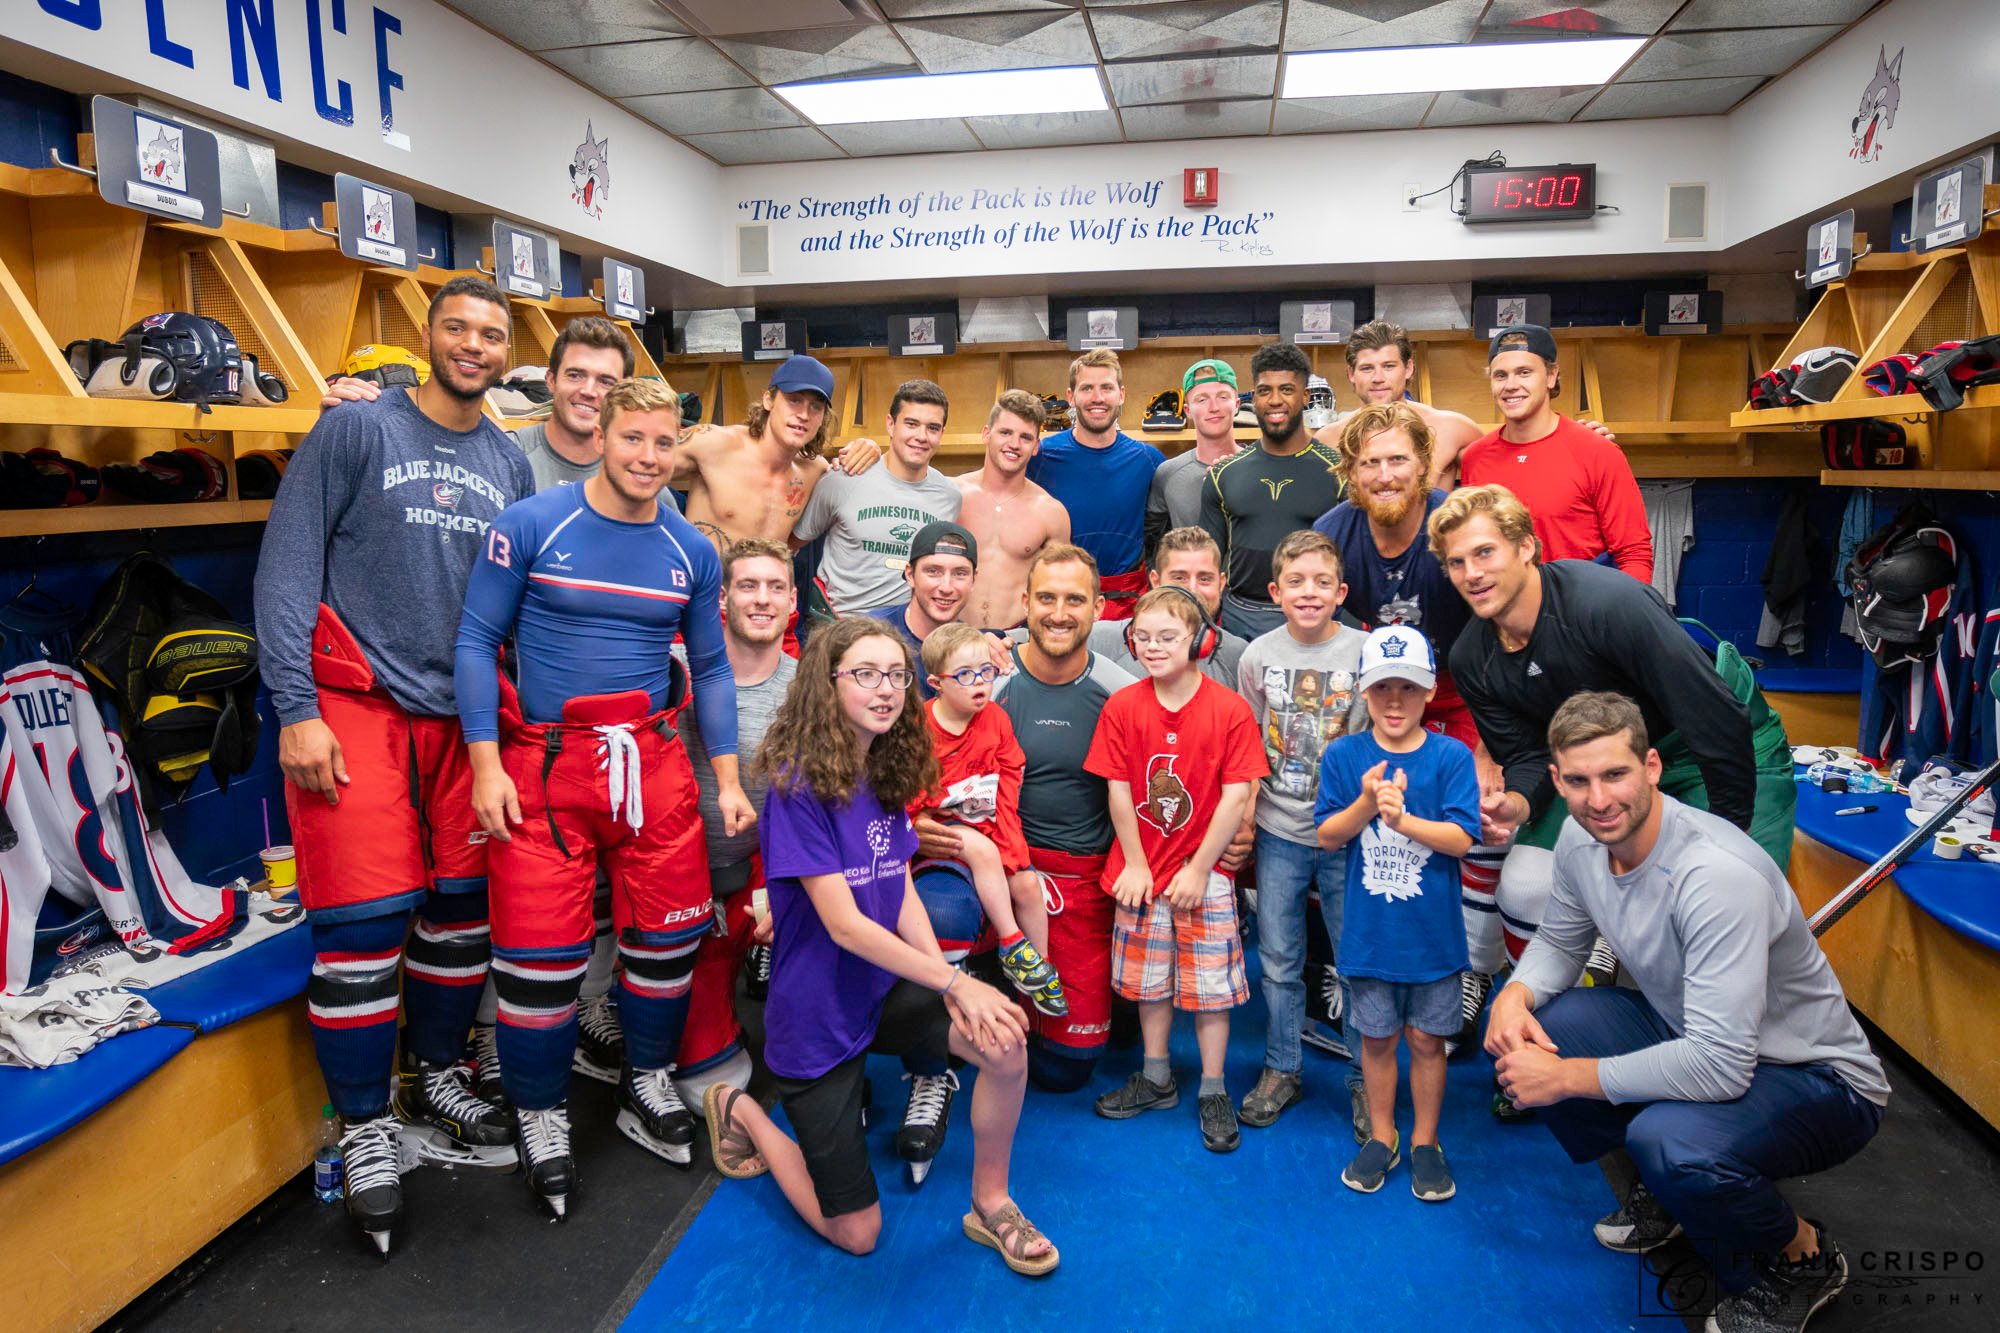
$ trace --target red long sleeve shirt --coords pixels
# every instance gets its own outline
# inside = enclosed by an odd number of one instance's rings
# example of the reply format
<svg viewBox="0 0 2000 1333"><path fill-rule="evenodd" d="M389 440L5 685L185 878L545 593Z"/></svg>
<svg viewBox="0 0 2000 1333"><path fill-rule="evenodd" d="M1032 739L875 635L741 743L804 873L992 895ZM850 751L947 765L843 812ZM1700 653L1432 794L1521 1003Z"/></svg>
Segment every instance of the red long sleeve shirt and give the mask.
<svg viewBox="0 0 2000 1333"><path fill-rule="evenodd" d="M1608 552L1619 569L1646 584L1652 581L1653 549L1643 502L1629 463L1619 446L1572 420L1559 415L1555 429L1538 440L1521 443L1506 441L1497 430L1469 445L1460 458L1461 485L1500 484L1512 491L1529 509L1544 562L1566 559L1591 559Z"/></svg>
<svg viewBox="0 0 2000 1333"><path fill-rule="evenodd" d="M942 790L912 803L911 815L928 814L974 827L993 841L1009 874L1029 866L1029 854L1020 819L1020 795L1026 759L1005 711L990 703L979 711L963 733L955 736L937 724L934 699L923 706L940 769ZM949 810L941 810L942 803L967 794L985 777L997 777L997 799L990 813L981 799Z"/></svg>

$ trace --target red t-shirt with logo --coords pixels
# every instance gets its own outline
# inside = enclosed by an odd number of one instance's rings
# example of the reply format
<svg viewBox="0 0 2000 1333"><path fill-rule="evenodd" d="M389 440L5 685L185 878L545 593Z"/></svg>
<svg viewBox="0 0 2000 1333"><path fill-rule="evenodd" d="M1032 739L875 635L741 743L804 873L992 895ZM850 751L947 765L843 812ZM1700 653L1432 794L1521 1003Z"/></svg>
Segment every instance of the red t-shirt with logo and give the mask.
<svg viewBox="0 0 2000 1333"><path fill-rule="evenodd" d="M1150 678L1120 689L1105 704L1083 767L1092 774L1131 785L1141 844L1158 891L1193 857L1209 829L1225 784L1257 781L1270 771L1250 706L1240 696L1202 675L1195 693L1181 710L1169 713L1160 702ZM1126 866L1122 844L1113 840L1103 882L1109 886Z"/></svg>
<svg viewBox="0 0 2000 1333"><path fill-rule="evenodd" d="M1627 457L1619 446L1567 417L1558 416L1556 428L1540 439L1519 443L1505 440L1497 429L1467 447L1460 458L1460 485L1501 484L1513 492L1529 510L1544 562L1567 559L1591 560L1607 552L1619 569L1642 582L1651 582L1654 557L1644 503Z"/></svg>

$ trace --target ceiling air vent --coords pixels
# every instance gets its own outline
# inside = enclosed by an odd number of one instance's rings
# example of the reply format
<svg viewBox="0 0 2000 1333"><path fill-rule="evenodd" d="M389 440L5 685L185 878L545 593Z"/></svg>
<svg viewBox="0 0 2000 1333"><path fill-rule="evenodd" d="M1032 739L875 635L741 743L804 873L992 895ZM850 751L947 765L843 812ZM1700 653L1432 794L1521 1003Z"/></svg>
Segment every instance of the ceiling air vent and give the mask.
<svg viewBox="0 0 2000 1333"><path fill-rule="evenodd" d="M856 26L881 22L866 0L668 0L665 7L687 20L690 26L704 35L722 37L780 33L796 30Z"/></svg>

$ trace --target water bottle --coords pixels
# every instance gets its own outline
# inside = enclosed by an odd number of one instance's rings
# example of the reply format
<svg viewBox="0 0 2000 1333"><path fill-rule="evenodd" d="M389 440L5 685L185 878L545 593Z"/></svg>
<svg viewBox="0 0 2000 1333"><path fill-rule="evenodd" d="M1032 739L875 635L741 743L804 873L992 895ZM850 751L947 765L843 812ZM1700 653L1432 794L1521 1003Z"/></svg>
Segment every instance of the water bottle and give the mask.
<svg viewBox="0 0 2000 1333"><path fill-rule="evenodd" d="M318 1146L313 1158L313 1186L317 1199L323 1203L339 1203L343 1197L344 1160L340 1140L340 1125L331 1104L324 1106Z"/></svg>

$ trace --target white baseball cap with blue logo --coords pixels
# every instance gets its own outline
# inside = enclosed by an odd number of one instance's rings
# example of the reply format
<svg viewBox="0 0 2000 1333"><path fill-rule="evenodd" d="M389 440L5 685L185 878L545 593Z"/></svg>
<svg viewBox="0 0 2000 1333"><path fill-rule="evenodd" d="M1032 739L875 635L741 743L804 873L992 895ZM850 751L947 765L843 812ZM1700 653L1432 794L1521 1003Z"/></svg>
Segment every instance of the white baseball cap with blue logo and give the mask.
<svg viewBox="0 0 2000 1333"><path fill-rule="evenodd" d="M1403 625L1388 625L1370 632L1362 648L1357 689L1364 691L1374 684L1391 679L1408 680L1427 690L1436 686L1436 666L1430 643L1419 630Z"/></svg>

